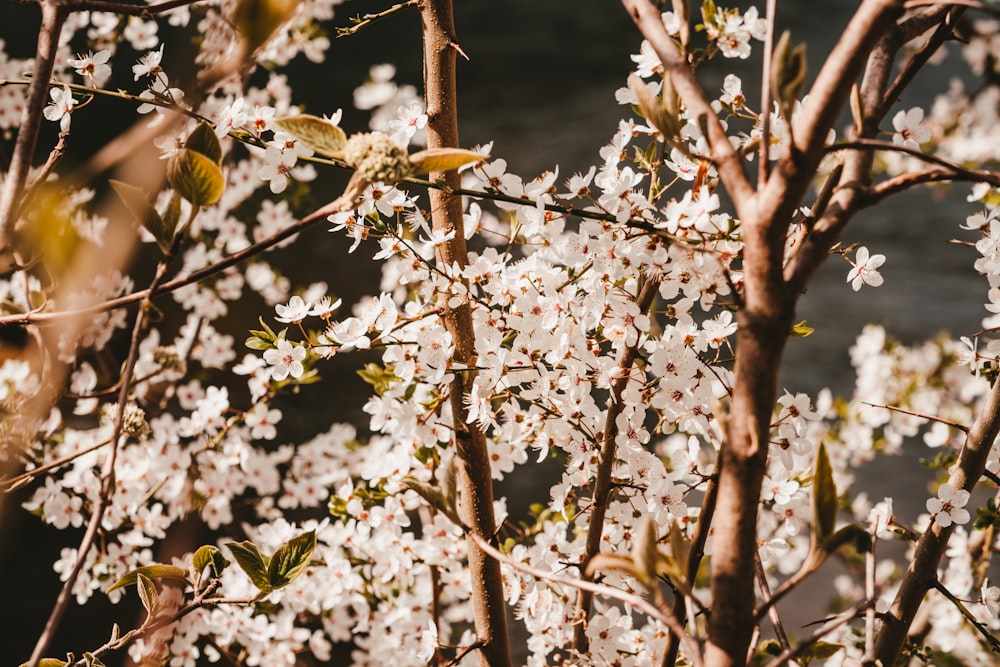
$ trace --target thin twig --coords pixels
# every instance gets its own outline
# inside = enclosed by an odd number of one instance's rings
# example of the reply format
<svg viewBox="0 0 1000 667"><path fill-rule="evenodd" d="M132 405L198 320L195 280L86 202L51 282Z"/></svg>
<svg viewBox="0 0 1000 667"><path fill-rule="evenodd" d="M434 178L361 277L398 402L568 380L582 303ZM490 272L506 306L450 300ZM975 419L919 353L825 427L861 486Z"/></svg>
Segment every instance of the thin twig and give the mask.
<svg viewBox="0 0 1000 667"><path fill-rule="evenodd" d="M993 172L981 170L971 170L953 162L904 145L873 139L860 138L852 141L839 142L828 146L826 150L830 152L853 149L873 149L897 152L913 156L925 162L948 168L957 174L962 174L980 181L989 183L995 186L1000 186L1000 174Z"/></svg>
<svg viewBox="0 0 1000 667"><path fill-rule="evenodd" d="M408 7L419 5L419 0L406 0L406 1L393 6L381 12L367 14L351 19L354 25L347 27L336 27L337 38L339 38L351 35L379 20L399 12Z"/></svg>
<svg viewBox="0 0 1000 667"><path fill-rule="evenodd" d="M857 617L859 613L873 606L875 601L871 599L866 599L832 618L821 626L820 628L807 638L799 642L793 647L783 652L767 665L767 667L781 667L793 659L801 656L812 646L835 629L844 625Z"/></svg>
<svg viewBox="0 0 1000 667"><path fill-rule="evenodd" d="M0 480L3 483L7 485L2 491L6 493L10 492L21 486L25 483L34 479L37 475L62 466L82 456L97 450L109 444L110 440L106 439L91 446L69 455L60 458L8 479Z"/></svg>
<svg viewBox="0 0 1000 667"><path fill-rule="evenodd" d="M970 428L961 424L938 417L905 409L900 407L883 404L875 404L863 401L862 404L876 408L881 408L917 417L944 424L957 429L967 434Z"/></svg>

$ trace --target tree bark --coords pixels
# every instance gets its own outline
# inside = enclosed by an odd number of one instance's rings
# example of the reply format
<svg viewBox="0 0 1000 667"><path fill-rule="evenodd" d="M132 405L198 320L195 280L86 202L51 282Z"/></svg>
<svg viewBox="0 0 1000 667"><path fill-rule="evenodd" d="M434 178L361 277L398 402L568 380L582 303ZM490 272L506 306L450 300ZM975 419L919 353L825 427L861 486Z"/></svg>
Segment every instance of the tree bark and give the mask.
<svg viewBox="0 0 1000 667"><path fill-rule="evenodd" d="M451 0L424 0L420 5L424 45L424 68L428 148L458 147L456 77L456 59L457 49ZM450 398L453 413L460 495L460 513L467 530L472 531L487 541L492 541L496 527L493 505L494 498L487 440L479 425L467 423L467 409L462 399L475 376L471 372L454 372ZM499 563L487 555L475 541L467 540L475 626L479 647L480 664L484 667L508 667L511 663L502 577ZM467 255L460 198L440 189L432 189L429 194L433 229L437 232L455 232L450 242L438 246L437 259L442 267L466 266ZM444 302L444 322L455 344L454 362L456 366L475 367L475 340L470 306L467 300L457 306L449 305L450 295L440 295ZM452 172L430 174L430 181L444 181L451 189L460 187L459 174Z"/></svg>

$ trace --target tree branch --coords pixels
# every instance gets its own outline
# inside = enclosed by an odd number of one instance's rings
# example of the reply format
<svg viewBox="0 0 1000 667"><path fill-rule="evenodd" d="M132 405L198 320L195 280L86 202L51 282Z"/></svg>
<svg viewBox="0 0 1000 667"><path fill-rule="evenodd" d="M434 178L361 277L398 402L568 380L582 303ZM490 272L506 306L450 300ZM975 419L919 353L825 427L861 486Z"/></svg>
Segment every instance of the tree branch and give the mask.
<svg viewBox="0 0 1000 667"><path fill-rule="evenodd" d="M688 111L702 130L708 143L712 159L740 217L744 217L754 199L754 189L745 170L743 159L733 147L699 80L665 28L660 11L647 0L621 0L642 34L648 41L660 60Z"/></svg>
<svg viewBox="0 0 1000 667"><path fill-rule="evenodd" d="M496 529L493 507L494 497L487 439L481 425L468 423L468 410L464 400L475 373L455 373L450 394L461 503L460 512L467 529L473 612L476 633L480 643L479 664L483 667L509 667L511 661L502 576L498 561L488 557L476 537L491 539ZM423 31L423 47L428 149L459 146L458 140L455 35L452 0L423 0L419 5ZM450 241L436 246L437 259L442 267L464 267L468 260L463 223L462 200L439 189L429 192L433 232L451 236ZM456 306L452 306L453 294L440 294L444 304L443 319L455 346L453 361L469 367L475 366L475 335L468 298ZM461 186L457 171L429 174L429 180L443 180L450 188ZM468 284L461 293L468 295Z"/></svg>
<svg viewBox="0 0 1000 667"><path fill-rule="evenodd" d="M936 580L936 571L955 525L947 526L932 522L918 540L914 553L891 607L883 617L882 628L876 640L875 653L884 666L895 664L903 648L910 626L926 594ZM965 443L949 480L953 488L972 491L984 472L987 459L1000 430L1000 381L994 383L985 405L969 432Z"/></svg>

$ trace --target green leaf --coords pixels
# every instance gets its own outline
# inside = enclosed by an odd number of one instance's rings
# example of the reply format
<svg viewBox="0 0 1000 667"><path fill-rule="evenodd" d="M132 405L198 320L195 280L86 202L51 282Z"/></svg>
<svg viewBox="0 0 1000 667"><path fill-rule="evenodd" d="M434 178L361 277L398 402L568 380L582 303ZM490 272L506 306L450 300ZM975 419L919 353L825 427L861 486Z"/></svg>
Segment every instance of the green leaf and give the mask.
<svg viewBox="0 0 1000 667"><path fill-rule="evenodd" d="M829 536L833 533L837 510L837 491L833 476L833 470L824 444L820 443L817 453L813 477L813 530L814 544L823 544Z"/></svg>
<svg viewBox="0 0 1000 667"><path fill-rule="evenodd" d="M636 96L641 115L645 118L669 141L677 137L680 133L681 125L675 94L668 77L664 77L661 95L654 95L647 84L637 74L631 74L628 80L629 87Z"/></svg>
<svg viewBox="0 0 1000 667"><path fill-rule="evenodd" d="M225 179L220 166L210 158L199 152L191 149L182 149L168 160L167 179L170 184L182 197L198 207L208 206L218 201L225 187Z"/></svg>
<svg viewBox="0 0 1000 667"><path fill-rule="evenodd" d="M201 572L206 567L211 566L213 576L218 577L229 564L229 562L223 555L220 549L212 545L205 545L196 550L193 556L193 567L195 571Z"/></svg>
<svg viewBox="0 0 1000 667"><path fill-rule="evenodd" d="M110 184L131 214L154 238L163 252L168 252L171 248L176 221L173 225L168 225L167 221L163 219L149 200L146 194L142 189L124 182L111 179Z"/></svg>
<svg viewBox="0 0 1000 667"><path fill-rule="evenodd" d="M296 579L304 570L309 563L316 545L316 536L315 531L309 531L290 540L275 551L268 564L268 577L272 589L277 589L287 585Z"/></svg>
<svg viewBox="0 0 1000 667"><path fill-rule="evenodd" d="M341 158L347 139L345 132L328 120L308 114L304 114L271 121L270 125L290 134L317 153L331 158Z"/></svg>
<svg viewBox="0 0 1000 667"><path fill-rule="evenodd" d="M794 325L791 330L791 337L796 338L806 338L814 332L814 328L808 326L806 320L802 320Z"/></svg>
<svg viewBox="0 0 1000 667"><path fill-rule="evenodd" d="M245 344L247 348L259 351L263 351L274 347L274 344L256 335L252 335L246 339ZM250 333L256 333L255 331Z"/></svg>
<svg viewBox="0 0 1000 667"><path fill-rule="evenodd" d="M159 607L159 594L156 586L151 579L140 573L137 576L137 587L140 600L144 608L151 617Z"/></svg>
<svg viewBox="0 0 1000 667"><path fill-rule="evenodd" d="M656 525L651 516L647 515L643 520L637 533L634 537L631 552L631 556L636 572L640 573L639 579L644 585L649 585L656 579L658 560L658 539Z"/></svg>
<svg viewBox="0 0 1000 667"><path fill-rule="evenodd" d="M819 641L810 647L806 653L811 659L825 660L831 657L839 651L844 648L843 644Z"/></svg>
<svg viewBox="0 0 1000 667"><path fill-rule="evenodd" d="M409 156L409 160L413 168L413 173L427 173L451 171L460 167L487 159L488 155L465 149L457 148L442 148L432 148L416 152Z"/></svg>
<svg viewBox="0 0 1000 667"><path fill-rule="evenodd" d="M793 50L790 45L790 33L785 31L775 46L771 66L771 77L772 93L778 103L783 117L787 120L791 119L794 106L802 91L807 67L806 63L805 44L799 44Z"/></svg>
<svg viewBox="0 0 1000 667"><path fill-rule="evenodd" d="M104 663L98 658L89 652L84 652L83 657L86 667L106 667L105 663Z"/></svg>
<svg viewBox="0 0 1000 667"><path fill-rule="evenodd" d="M69 663L63 660L52 658L42 658L38 663L38 667L66 667ZM18 667L28 667L31 662L24 662Z"/></svg>
<svg viewBox="0 0 1000 667"><path fill-rule="evenodd" d="M164 578L182 581L186 580L186 571L180 567L162 564L156 564L138 568L129 572L112 585L106 592L110 592L119 588L126 587L136 583L139 575L152 579Z"/></svg>
<svg viewBox="0 0 1000 667"><path fill-rule="evenodd" d="M222 159L222 148L213 128L207 122L200 122L188 137L185 143L185 148L195 151L207 157L217 164L221 165Z"/></svg>
<svg viewBox="0 0 1000 667"><path fill-rule="evenodd" d="M382 396L396 383L402 381L391 369L383 367L377 363L371 362L366 364L363 369L356 371L359 376L367 383L372 386L374 391L378 396Z"/></svg>
<svg viewBox="0 0 1000 667"><path fill-rule="evenodd" d="M268 564L256 546L251 541L244 541L239 543L231 542L226 544L240 568L248 575L254 585L263 592L268 592L272 589L268 573Z"/></svg>
<svg viewBox="0 0 1000 667"><path fill-rule="evenodd" d="M277 29L293 15L300 0L237 0L231 19L231 23L244 38L246 53L251 54L264 44Z"/></svg>

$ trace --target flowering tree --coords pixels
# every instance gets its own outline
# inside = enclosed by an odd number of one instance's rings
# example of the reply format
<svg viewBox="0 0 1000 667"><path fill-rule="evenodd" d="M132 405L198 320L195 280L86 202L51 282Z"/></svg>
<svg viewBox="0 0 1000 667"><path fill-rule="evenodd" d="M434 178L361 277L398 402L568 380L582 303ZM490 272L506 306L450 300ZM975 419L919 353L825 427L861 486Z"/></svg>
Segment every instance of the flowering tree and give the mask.
<svg viewBox="0 0 1000 667"><path fill-rule="evenodd" d="M138 665L291 665L348 653L355 664L510 664L514 642L529 663L668 665L994 663L1000 592L988 579L999 519L995 500L973 490L1000 482L994 443L1000 430L997 343L988 339L1000 310L1000 178L986 168L996 159L999 25L978 1L865 0L810 80L804 49L774 31L776 7L740 10L676 0L668 13L645 0L621 0L638 29L634 71L616 94L624 117L587 172L523 179L487 146L460 148L455 68L461 50L449 0L412 0L341 23L336 0L168 1L147 6L91 0L38 0L42 20L35 63L4 59L1 124L18 132L0 194L3 330L23 344L1 364L3 490L55 528L82 530L79 546L51 556L63 586L27 665L97 665L124 651ZM851 352L858 381L853 397L778 393L784 342L810 332L794 311L816 269L831 256L845 259L852 290L880 287L885 256L852 243L844 230L855 213L914 187L956 181L968 183L970 211L962 226L988 284L988 315L978 335L906 347L868 326ZM395 84L393 67L376 63L353 103L372 112L370 132L341 127L340 111L301 109L283 67L299 54L322 63L333 25L345 37L407 10L421 15L424 90ZM266 252L325 222L382 263L380 292L348 307L327 287L271 265ZM329 359L359 350L380 355L358 371L371 388L366 431L317 416L319 436L285 445L278 398L328 378ZM898 524L890 498L872 504L853 481L858 466L921 435L941 481L915 526ZM46 657L67 606L135 595L146 609L142 620L65 658ZM141 119L75 171L59 168L66 147L98 95L135 107ZM928 111L899 105L907 85L958 38L977 85L951 84ZM552 458L562 474L538 492L533 516L510 518L492 483ZM811 626L783 624L779 600L799 586L837 597L835 614ZM755 57L764 82L757 94L730 73L720 90L706 90L696 74L703 61ZM166 69L161 27L196 33L198 76L185 84ZM313 211L297 209L318 173L349 172L344 192ZM170 560L162 555L176 525L201 521L214 539ZM250 291L270 305L254 323L227 314ZM810 576L833 557L846 568L834 592ZM107 88L115 67L131 67L134 90ZM888 539L905 544L905 561L882 557L877 546ZM57 144L36 151L40 125L59 126ZM105 182L117 205L95 195ZM155 256L153 269L129 258Z"/></svg>

